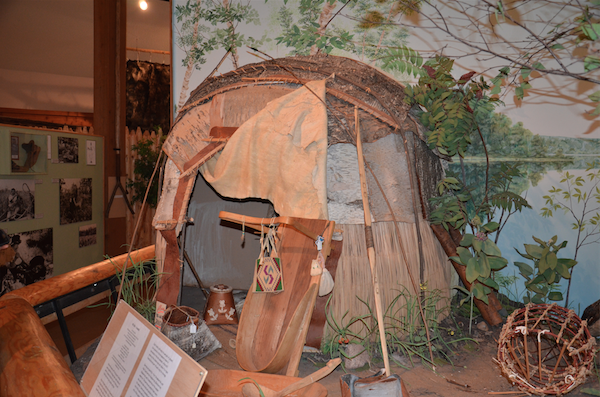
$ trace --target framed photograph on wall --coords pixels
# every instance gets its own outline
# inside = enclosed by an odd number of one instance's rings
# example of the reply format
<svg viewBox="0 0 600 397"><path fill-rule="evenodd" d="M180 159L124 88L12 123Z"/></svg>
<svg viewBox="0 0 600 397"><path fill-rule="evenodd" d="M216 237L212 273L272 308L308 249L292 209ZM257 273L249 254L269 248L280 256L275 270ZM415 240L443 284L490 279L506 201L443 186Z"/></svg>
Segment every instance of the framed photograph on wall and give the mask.
<svg viewBox="0 0 600 397"><path fill-rule="evenodd" d="M8 249L15 253L10 257L0 258L0 296L8 292L47 278L51 277L53 273L53 228L44 229L22 232L9 235L10 241Z"/></svg>
<svg viewBox="0 0 600 397"><path fill-rule="evenodd" d="M14 160L19 160L19 137L17 136L11 136L11 159Z"/></svg>
<svg viewBox="0 0 600 397"><path fill-rule="evenodd" d="M10 167L11 165L10 174L18 174L26 173L43 174L47 173L46 155L47 149L47 135L30 133L10 132L10 144L11 156Z"/></svg>
<svg viewBox="0 0 600 397"><path fill-rule="evenodd" d="M97 228L96 224L91 224L93 225L88 225L79 227L79 246L80 248L96 244L97 242Z"/></svg>
<svg viewBox="0 0 600 397"><path fill-rule="evenodd" d="M62 225L92 220L92 178L60 178L59 183L60 215L60 224Z"/></svg>
<svg viewBox="0 0 600 397"><path fill-rule="evenodd" d="M0 222L8 222L33 219L35 218L35 185L34 180L28 179L0 179Z"/></svg>
<svg viewBox="0 0 600 397"><path fill-rule="evenodd" d="M57 138L58 153L58 157L59 163L79 163L78 151L79 152L78 138L60 137Z"/></svg>

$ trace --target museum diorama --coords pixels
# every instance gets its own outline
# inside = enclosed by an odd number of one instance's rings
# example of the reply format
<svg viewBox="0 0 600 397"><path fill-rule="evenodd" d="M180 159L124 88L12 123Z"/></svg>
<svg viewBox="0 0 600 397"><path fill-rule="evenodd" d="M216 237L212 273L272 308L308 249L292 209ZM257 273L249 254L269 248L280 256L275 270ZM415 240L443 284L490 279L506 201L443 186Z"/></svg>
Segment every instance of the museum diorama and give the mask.
<svg viewBox="0 0 600 397"><path fill-rule="evenodd" d="M600 395L600 267L598 261L600 230L599 34L600 6L597 2L441 1L289 1L241 2L85 0L29 4L11 0L2 8L15 19L4 27L6 35L25 14L40 32L40 40L0 44L16 56L0 62L0 70L9 77L0 83L0 396L297 396L312 397L524 395ZM56 56L43 35L43 20L63 14L57 33L80 61L39 62L40 69L24 65L30 56Z"/></svg>

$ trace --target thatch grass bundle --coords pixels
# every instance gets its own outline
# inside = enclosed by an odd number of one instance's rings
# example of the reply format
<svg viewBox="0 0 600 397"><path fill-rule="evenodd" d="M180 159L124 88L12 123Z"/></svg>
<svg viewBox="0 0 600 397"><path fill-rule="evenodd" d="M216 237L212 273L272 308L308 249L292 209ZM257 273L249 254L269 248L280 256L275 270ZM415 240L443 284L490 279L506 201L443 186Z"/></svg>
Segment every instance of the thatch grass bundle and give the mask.
<svg viewBox="0 0 600 397"><path fill-rule="evenodd" d="M335 286L329 307L328 316L333 318L340 325L347 323L351 318L369 314L369 309L360 299L366 301L373 308L373 288L365 241L364 225L336 225L343 233L343 249L338 263ZM420 279L419 251L415 223L398 222L402 246L405 251L409 266L418 288L425 288L429 290L440 289L444 296L450 297L451 281L451 268L446 255L426 222L421 223L421 231L424 259L423 280ZM381 298L384 312L401 292L407 290L415 297L421 291L415 291L412 285L396 231L393 222L374 222L373 231ZM443 299L436 304L436 310L442 313L447 306L447 301ZM406 307L394 312L396 316L406 316ZM360 323L350 326L351 331L360 333ZM326 324L325 335L331 335L332 329ZM403 306L404 302L398 302L397 306Z"/></svg>

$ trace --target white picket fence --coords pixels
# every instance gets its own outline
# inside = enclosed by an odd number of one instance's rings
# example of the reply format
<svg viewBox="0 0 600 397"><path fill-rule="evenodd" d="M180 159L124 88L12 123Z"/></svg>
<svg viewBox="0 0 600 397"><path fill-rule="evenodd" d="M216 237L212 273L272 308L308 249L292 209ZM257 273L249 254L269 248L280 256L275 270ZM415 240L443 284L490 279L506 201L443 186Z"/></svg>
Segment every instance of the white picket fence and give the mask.
<svg viewBox="0 0 600 397"><path fill-rule="evenodd" d="M152 220L156 210L147 206L142 214L141 212L141 203L135 203L133 207L135 214L134 216L127 210L126 225L126 229L127 243L130 244L138 218L141 216L141 220L136 240L132 242L134 249L145 247L154 244L156 237L156 232L152 225ZM131 148L141 141L150 140L154 143L154 150L160 150L160 146L161 138L163 134L160 128L158 132L152 131L144 131L143 133L139 127L135 130L129 130L126 126L125 159L125 173L128 179L135 181L134 168L134 161L139 158L138 153ZM131 203L133 193L128 188L128 197ZM158 170L155 177L155 179L159 177Z"/></svg>

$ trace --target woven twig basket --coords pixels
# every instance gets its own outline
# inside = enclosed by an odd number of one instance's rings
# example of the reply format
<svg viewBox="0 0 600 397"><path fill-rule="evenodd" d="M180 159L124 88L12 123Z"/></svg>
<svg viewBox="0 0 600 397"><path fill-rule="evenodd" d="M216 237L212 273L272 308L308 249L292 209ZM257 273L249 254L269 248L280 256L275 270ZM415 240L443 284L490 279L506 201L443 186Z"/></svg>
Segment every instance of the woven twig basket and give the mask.
<svg viewBox="0 0 600 397"><path fill-rule="evenodd" d="M510 315L500 334L497 361L504 375L524 392L540 395L564 395L583 382L591 371L595 350L595 339L590 335L586 321L582 321L573 311L554 304L528 304L525 308L517 310Z"/></svg>

